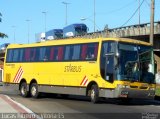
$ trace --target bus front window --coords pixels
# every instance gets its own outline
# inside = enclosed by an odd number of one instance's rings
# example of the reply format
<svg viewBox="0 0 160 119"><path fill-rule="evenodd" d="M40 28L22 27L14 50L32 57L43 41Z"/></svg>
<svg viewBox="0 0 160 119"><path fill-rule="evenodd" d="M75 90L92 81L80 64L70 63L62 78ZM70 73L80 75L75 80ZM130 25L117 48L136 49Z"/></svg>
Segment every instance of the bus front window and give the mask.
<svg viewBox="0 0 160 119"><path fill-rule="evenodd" d="M56 39L59 39L63 38L63 30L59 30L61 29L57 30L59 29L55 30L54 34Z"/></svg>
<svg viewBox="0 0 160 119"><path fill-rule="evenodd" d="M55 33L56 38L59 39L63 38L63 33Z"/></svg>
<svg viewBox="0 0 160 119"><path fill-rule="evenodd" d="M150 83L154 83L155 82L154 78L155 80L154 73L154 65L153 54L152 50L148 50L141 52L139 55L140 64L140 68L142 73L141 74L140 81Z"/></svg>
<svg viewBox="0 0 160 119"><path fill-rule="evenodd" d="M149 46L139 45L133 44L119 43L119 66L118 79L121 80L127 80L140 82L153 83L154 83L154 72L153 53L152 48Z"/></svg>
<svg viewBox="0 0 160 119"><path fill-rule="evenodd" d="M76 35L85 35L83 34L87 33L87 29L88 28L84 27L80 26L82 27L76 27L75 30Z"/></svg>

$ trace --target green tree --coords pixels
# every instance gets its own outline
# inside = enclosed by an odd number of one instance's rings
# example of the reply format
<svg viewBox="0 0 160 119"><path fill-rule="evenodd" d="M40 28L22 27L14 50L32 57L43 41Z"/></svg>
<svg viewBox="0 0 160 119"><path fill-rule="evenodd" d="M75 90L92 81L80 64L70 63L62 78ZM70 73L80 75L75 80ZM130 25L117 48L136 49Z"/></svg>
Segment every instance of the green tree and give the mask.
<svg viewBox="0 0 160 119"><path fill-rule="evenodd" d="M0 38L4 38L9 37L5 34L0 32ZM2 17L1 19L2 15L0 12L0 22L2 21Z"/></svg>

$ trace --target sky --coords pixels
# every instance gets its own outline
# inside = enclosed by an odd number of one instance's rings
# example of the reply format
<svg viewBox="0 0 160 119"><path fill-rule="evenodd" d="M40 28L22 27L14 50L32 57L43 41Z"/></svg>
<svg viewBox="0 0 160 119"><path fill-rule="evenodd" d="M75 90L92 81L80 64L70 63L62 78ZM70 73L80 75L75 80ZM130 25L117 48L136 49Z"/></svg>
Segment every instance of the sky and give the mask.
<svg viewBox="0 0 160 119"><path fill-rule="evenodd" d="M79 23L83 23L87 25L89 29L88 33L89 32L93 32L94 26L94 0L0 0L0 12L2 15L2 21L0 24L0 32L7 34L8 38L0 39L0 44L7 43L28 43L28 35L29 37L29 43L36 42L35 38L35 34L45 31L45 25L46 27L46 31L53 29L57 29L55 28L62 29L66 26L66 7L62 2L68 2L67 17L67 24ZM139 23L139 9L136 13L131 19L131 17L135 12L138 8L139 4L139 0L95 0L95 18L96 30L103 30L106 25L108 25L108 28L113 28L137 24ZM140 0L141 5L140 10L140 23L146 23L150 22L150 4L151 0ZM155 21L160 21L160 0L155 0ZM46 12L46 17L44 13L41 12ZM82 21L82 18L86 19ZM47 19L45 23L45 18ZM29 27L29 32L27 31Z"/></svg>

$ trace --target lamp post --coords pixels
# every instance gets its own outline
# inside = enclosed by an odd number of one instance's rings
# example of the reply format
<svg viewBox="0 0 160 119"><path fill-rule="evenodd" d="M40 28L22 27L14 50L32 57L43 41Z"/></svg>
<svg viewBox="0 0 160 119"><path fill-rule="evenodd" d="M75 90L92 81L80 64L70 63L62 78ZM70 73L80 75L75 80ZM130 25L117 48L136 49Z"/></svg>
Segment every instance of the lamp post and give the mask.
<svg viewBox="0 0 160 119"><path fill-rule="evenodd" d="M79 19L82 21L88 20L94 24L94 33L95 31L96 26L97 27L99 31L101 29L96 25L95 21L94 21L89 18L85 18L83 17Z"/></svg>
<svg viewBox="0 0 160 119"><path fill-rule="evenodd" d="M44 14L44 31L46 34L46 16L47 12L45 11L41 12Z"/></svg>
<svg viewBox="0 0 160 119"><path fill-rule="evenodd" d="M94 31L95 33L95 29L96 17L95 19L96 15L95 4L95 0L94 1Z"/></svg>
<svg viewBox="0 0 160 119"><path fill-rule="evenodd" d="M138 2L138 7L139 5L138 9L139 7L139 16L138 14L139 18L139 36L140 34L140 0Z"/></svg>
<svg viewBox="0 0 160 119"><path fill-rule="evenodd" d="M66 7L66 11L65 9L66 14L65 23L65 25L67 25L68 13L68 4L69 4L71 3L63 2L61 3L64 4Z"/></svg>
<svg viewBox="0 0 160 119"><path fill-rule="evenodd" d="M16 40L15 35L15 26L14 25L12 26L13 30L13 34L14 44Z"/></svg>
<svg viewBox="0 0 160 119"><path fill-rule="evenodd" d="M140 24L141 19L140 14L140 0L138 1L139 11L139 16L138 14L139 18L139 26Z"/></svg>
<svg viewBox="0 0 160 119"><path fill-rule="evenodd" d="M29 43L30 31L30 20L28 18L26 21L28 24L28 35L27 33L28 39L28 43Z"/></svg>
<svg viewBox="0 0 160 119"><path fill-rule="evenodd" d="M153 46L154 33L154 10L155 4L155 0L151 0L151 9L150 22L150 42Z"/></svg>
<svg viewBox="0 0 160 119"><path fill-rule="evenodd" d="M93 0L93 4L94 2L93 7L93 13L94 17L93 20L92 20L88 18L81 18L81 20L86 20L87 19L91 21L92 23L93 21L93 31L95 32L96 31L96 27L99 29L96 24L96 10L95 6L96 2L97 1Z"/></svg>

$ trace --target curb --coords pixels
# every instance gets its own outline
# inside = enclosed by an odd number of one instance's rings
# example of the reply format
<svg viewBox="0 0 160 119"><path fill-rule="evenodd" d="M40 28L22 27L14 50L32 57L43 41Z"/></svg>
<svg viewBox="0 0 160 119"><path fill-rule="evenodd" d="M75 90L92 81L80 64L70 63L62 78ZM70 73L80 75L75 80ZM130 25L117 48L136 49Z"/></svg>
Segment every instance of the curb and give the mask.
<svg viewBox="0 0 160 119"><path fill-rule="evenodd" d="M25 119L43 119L41 118L36 114L29 109L23 105L11 99L9 96L5 95L0 95L0 98L4 100L6 102L18 112L20 114L17 116L22 116L27 118Z"/></svg>

